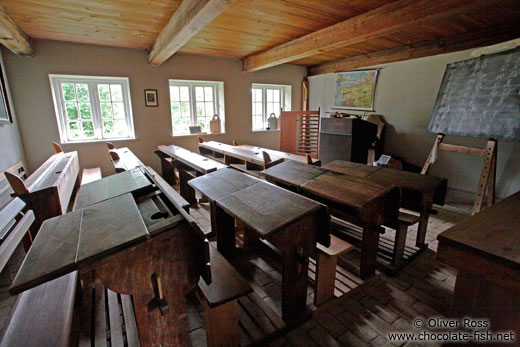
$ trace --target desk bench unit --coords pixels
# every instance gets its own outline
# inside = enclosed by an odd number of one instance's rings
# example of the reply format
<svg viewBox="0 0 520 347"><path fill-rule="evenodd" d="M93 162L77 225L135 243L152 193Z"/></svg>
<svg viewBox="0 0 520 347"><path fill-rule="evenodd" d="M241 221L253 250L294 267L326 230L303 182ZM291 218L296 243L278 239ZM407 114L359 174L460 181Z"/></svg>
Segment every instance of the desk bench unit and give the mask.
<svg viewBox="0 0 520 347"><path fill-rule="evenodd" d="M520 191L475 215L466 219L438 235L438 241L437 260L458 269L451 311L451 315L455 317L465 317L484 318L490 320L490 327L493 332L503 332L514 331L517 338L520 330Z"/></svg>
<svg viewBox="0 0 520 347"><path fill-rule="evenodd" d="M160 145L155 153L161 158L162 177L170 184L175 184L174 168L178 169L179 175L180 195L190 203L197 203L194 189L188 185L188 181L196 177L204 175L226 167L228 166L217 161L192 152L180 147L172 145Z"/></svg>
<svg viewBox="0 0 520 347"><path fill-rule="evenodd" d="M23 182L20 177L6 172L6 176L14 192L14 195L18 197L27 204L27 208L33 210L35 217L35 221L31 227L32 234L33 238L41 225L46 219L66 213L79 173L79 161L77 151L65 153L61 152L53 155Z"/></svg>
<svg viewBox="0 0 520 347"><path fill-rule="evenodd" d="M196 287L200 276L210 283L209 252L208 243L192 218L173 199L164 184L155 179L153 175L140 169L120 174L133 177L136 183L132 186L116 182L111 177L86 184L80 191L77 209L70 213L48 220L43 224L10 289L11 293L16 294L77 270L87 288L96 279L115 292L133 295L134 305L140 340L143 345L158 343L166 345L187 345L189 342L184 295ZM168 313L162 313L156 304L152 310L149 302L158 302L158 298L164 298L169 308ZM92 192L102 191L93 197ZM161 280L164 285L159 289ZM154 283L151 276L157 279Z"/></svg>
<svg viewBox="0 0 520 347"><path fill-rule="evenodd" d="M418 243L425 249L424 238L429 212L434 200L443 203L445 193L446 180L395 170L342 161L335 161L320 168L289 161L270 168L263 172L268 181L320 201L329 206L333 215L363 228L360 238L361 246L361 256L360 273L364 278L374 272L376 263L379 234L375 230L381 230L380 226L386 226L396 230L396 238L393 249L380 253L390 260L383 265L393 272L397 271L403 264L407 227L412 223L411 219L418 219L423 222L419 225ZM405 206L421 211L420 218L398 212L402 200ZM334 224L342 225L338 219L333 219ZM357 233L350 236L357 238ZM400 172L404 178L399 177Z"/></svg>
<svg viewBox="0 0 520 347"><path fill-rule="evenodd" d="M259 150L237 146L233 146L213 141L199 143L199 150L202 155L220 161L233 168L256 177L261 177L260 171L278 164L284 161L285 159L276 155L272 155L269 162L265 162L262 152L263 149L254 146Z"/></svg>
<svg viewBox="0 0 520 347"><path fill-rule="evenodd" d="M330 246L329 223L330 219L327 208L321 204L263 181L228 168L191 180L189 184L206 196L211 204L212 226L216 228L217 248L227 259L232 259L235 251L235 220L241 221L246 227L246 236L259 237L268 241L281 251L283 264L282 277L282 319L291 320L302 316L306 310L307 284L308 261L318 242L326 247Z"/></svg>

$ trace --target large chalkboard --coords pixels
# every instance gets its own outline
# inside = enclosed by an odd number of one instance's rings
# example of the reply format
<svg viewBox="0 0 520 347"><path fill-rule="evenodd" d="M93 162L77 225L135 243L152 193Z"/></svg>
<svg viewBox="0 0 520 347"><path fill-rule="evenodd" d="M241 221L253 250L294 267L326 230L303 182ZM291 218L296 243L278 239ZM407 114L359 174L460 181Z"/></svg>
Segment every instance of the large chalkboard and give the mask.
<svg viewBox="0 0 520 347"><path fill-rule="evenodd" d="M491 138L503 140L520 140L520 47L516 49L449 64L447 66L428 128L430 132L456 135Z"/></svg>

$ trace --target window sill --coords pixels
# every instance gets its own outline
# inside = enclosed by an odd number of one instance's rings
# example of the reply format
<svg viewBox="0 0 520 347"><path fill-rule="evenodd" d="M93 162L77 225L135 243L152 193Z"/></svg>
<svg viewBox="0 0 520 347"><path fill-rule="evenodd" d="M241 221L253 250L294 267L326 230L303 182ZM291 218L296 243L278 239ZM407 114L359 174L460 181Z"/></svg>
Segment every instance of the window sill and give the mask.
<svg viewBox="0 0 520 347"><path fill-rule="evenodd" d="M252 133L259 133L274 132L280 132L280 130L278 129L271 130L267 130L263 129L265 130L251 130Z"/></svg>
<svg viewBox="0 0 520 347"><path fill-rule="evenodd" d="M174 138L183 137L208 136L214 136L225 135L226 133L227 132L223 132L219 133L206 133L188 134L170 134L171 137L176 137Z"/></svg>
<svg viewBox="0 0 520 347"><path fill-rule="evenodd" d="M74 141L68 141L66 142L60 141L60 144L65 145L83 144L90 143L96 143L103 142L101 143L112 142L131 141L137 141L139 137L132 137L130 138L125 138L105 139L88 140Z"/></svg>

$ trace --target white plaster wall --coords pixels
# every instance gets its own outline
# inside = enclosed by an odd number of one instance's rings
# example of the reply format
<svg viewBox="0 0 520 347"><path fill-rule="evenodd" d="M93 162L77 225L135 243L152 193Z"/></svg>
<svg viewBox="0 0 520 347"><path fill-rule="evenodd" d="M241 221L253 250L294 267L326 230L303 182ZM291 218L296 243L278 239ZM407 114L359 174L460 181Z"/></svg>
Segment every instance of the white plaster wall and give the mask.
<svg viewBox="0 0 520 347"><path fill-rule="evenodd" d="M17 110L22 141L24 145L29 171L34 170L53 153L51 142L60 140L48 76L50 74L61 74L129 77L135 129L138 139L134 141L120 141L114 144L119 147L127 146L146 164L159 170L159 160L153 152L159 144L174 144L197 151L197 137L170 137L171 128L168 79L216 80L224 82L227 135L205 135L206 140L214 140L229 143L234 139L241 143L246 143L275 149L279 149L279 132L251 132L251 83L261 83L284 84L292 86L292 107L297 110L301 102L301 82L306 74L306 68L293 65L284 65L253 73L242 72L240 59L220 58L182 54L176 54L160 66L152 66L147 63L147 56L144 50L117 48L40 40L34 40L35 57L18 57L4 49L5 65L11 84L14 103ZM92 143L63 145L65 151L78 150L81 167L101 167L105 176L114 173L104 142ZM144 89L158 89L159 107L150 108L144 107Z"/></svg>
<svg viewBox="0 0 520 347"><path fill-rule="evenodd" d="M381 68L376 91L375 106L376 114L382 114L390 126L386 127L385 152L400 157L413 164L422 167L433 145L436 135L427 132L427 128L444 72L446 65L452 62L469 59L471 50L376 66ZM478 183L482 162L481 158L463 154L440 151L438 160L430 169L430 174L448 178L449 188L475 193ZM520 190L520 144L512 142L498 142L497 195L502 198ZM322 112L331 111L334 89L334 74L325 74L309 78L310 90L310 109L321 107ZM464 145L485 147L487 140L482 138L472 138L456 136L446 136L445 142Z"/></svg>

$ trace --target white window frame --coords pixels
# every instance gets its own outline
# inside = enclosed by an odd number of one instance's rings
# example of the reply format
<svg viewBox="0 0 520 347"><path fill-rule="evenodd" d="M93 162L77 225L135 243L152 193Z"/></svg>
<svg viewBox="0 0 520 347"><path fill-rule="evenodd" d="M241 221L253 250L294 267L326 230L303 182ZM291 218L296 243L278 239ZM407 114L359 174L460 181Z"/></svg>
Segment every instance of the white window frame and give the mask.
<svg viewBox="0 0 520 347"><path fill-rule="evenodd" d="M214 114L218 114L221 122L221 129L219 134L225 133L225 117L224 94L224 82L220 81L210 81L188 80L169 79L169 87L175 86L180 87L189 87L189 98L191 121L191 125L197 125L196 105L197 101L195 98L195 87L213 87ZM174 120L171 106L173 102L171 92L170 95L170 105L171 127L171 136L181 136L190 135L190 133L182 133L174 131Z"/></svg>
<svg viewBox="0 0 520 347"><path fill-rule="evenodd" d="M109 77L89 76L67 75L49 74L49 78L54 102L57 121L61 143L75 143L113 141L135 139L135 131L134 127L129 84L129 79L125 77ZM63 83L70 83L74 84L79 83L88 85L93 124L94 128L94 138L69 139L67 125L65 106L65 102L61 85ZM101 109L97 85L101 84L120 84L122 88L123 103L128 127L128 136L124 137L111 137L103 135ZM78 114L79 118L82 115Z"/></svg>
<svg viewBox="0 0 520 347"><path fill-rule="evenodd" d="M262 89L262 120L263 128L254 128L254 113L252 107L251 108L251 128L253 132L260 131L266 131L265 127L270 114L267 114L267 91L268 89L280 91L280 100L281 110L287 111L291 111L292 90L292 86L290 85L265 84L257 83L253 83L250 90L251 94L251 107L253 104L253 89ZM279 117L279 110L277 114ZM272 131L277 129L273 129L269 131Z"/></svg>

